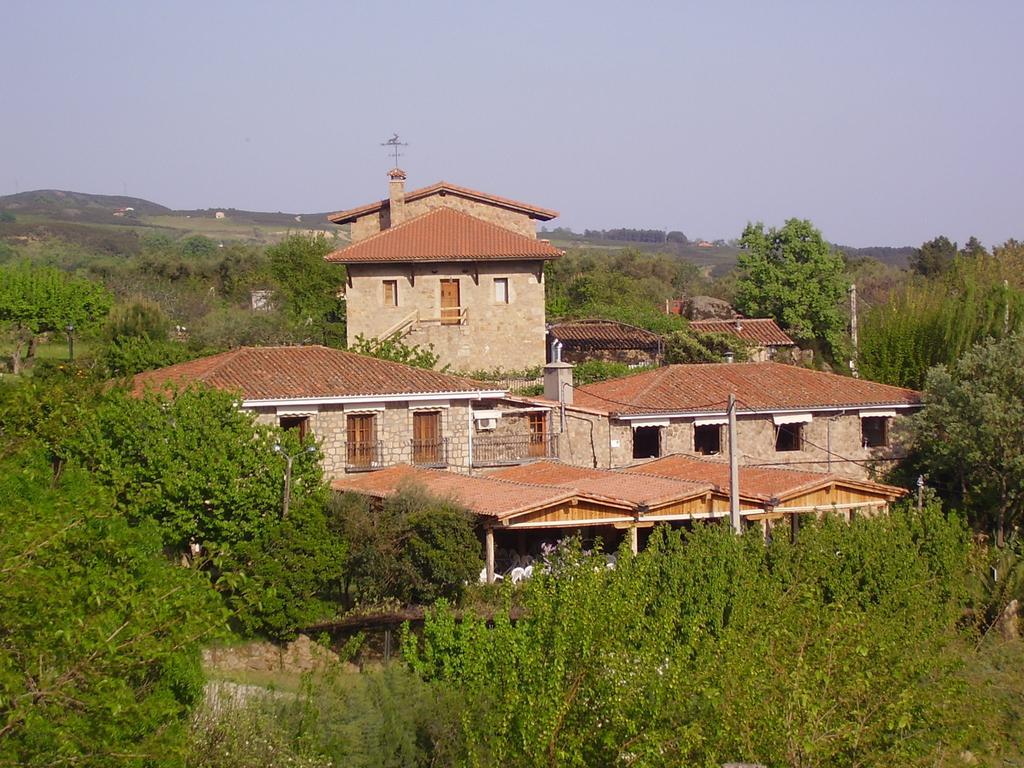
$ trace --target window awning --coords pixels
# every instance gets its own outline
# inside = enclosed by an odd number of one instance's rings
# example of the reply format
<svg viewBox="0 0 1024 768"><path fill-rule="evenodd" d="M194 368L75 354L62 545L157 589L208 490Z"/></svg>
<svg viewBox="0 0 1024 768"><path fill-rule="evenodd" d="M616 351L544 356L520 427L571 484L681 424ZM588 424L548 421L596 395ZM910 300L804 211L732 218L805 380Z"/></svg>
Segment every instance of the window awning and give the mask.
<svg viewBox="0 0 1024 768"><path fill-rule="evenodd" d="M306 405L308 406L288 407L280 406L276 408L276 415L280 417L283 416L311 416L317 414L319 409L316 405Z"/></svg>
<svg viewBox="0 0 1024 768"><path fill-rule="evenodd" d="M728 423L728 417L709 417L707 418L698 418L694 419L693 424L695 427L704 426L724 425Z"/></svg>
<svg viewBox="0 0 1024 768"><path fill-rule="evenodd" d="M776 426L786 424L809 423L812 421L813 417L811 413L786 413L784 414L772 414L773 422Z"/></svg>
<svg viewBox="0 0 1024 768"><path fill-rule="evenodd" d="M895 410L891 409L876 409L874 410L861 410L858 415L862 418L885 417L894 417L897 415Z"/></svg>
<svg viewBox="0 0 1024 768"><path fill-rule="evenodd" d="M630 420L630 426L634 428L641 427L665 427L669 426L669 419L644 419L640 420Z"/></svg>

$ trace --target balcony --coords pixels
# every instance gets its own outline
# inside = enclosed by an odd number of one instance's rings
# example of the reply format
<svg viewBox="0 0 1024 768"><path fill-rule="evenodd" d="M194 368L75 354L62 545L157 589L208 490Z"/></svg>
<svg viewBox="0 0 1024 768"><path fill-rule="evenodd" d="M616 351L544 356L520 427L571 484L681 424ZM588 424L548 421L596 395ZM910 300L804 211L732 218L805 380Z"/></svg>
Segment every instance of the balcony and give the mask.
<svg viewBox="0 0 1024 768"><path fill-rule="evenodd" d="M417 466L440 468L447 467L450 459L449 441L448 437L429 440L417 440L386 442L382 441L355 441L347 443L345 470L349 472L370 471L403 463L411 463Z"/></svg>
<svg viewBox="0 0 1024 768"><path fill-rule="evenodd" d="M522 463L530 460L557 457L557 435L551 434L539 435L477 435L473 437L473 466L497 466Z"/></svg>
<svg viewBox="0 0 1024 768"><path fill-rule="evenodd" d="M446 467L448 463L448 438L442 438L431 440L410 440L412 464L425 467Z"/></svg>

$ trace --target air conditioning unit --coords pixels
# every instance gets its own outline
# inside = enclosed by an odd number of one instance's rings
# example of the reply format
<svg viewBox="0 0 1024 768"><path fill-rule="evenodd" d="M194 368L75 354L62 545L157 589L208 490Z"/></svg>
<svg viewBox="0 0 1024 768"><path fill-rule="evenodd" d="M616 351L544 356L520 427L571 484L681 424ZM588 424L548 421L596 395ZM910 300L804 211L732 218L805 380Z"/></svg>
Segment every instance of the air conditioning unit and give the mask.
<svg viewBox="0 0 1024 768"><path fill-rule="evenodd" d="M476 421L478 430L483 431L492 431L496 429L497 425L497 418L483 418Z"/></svg>

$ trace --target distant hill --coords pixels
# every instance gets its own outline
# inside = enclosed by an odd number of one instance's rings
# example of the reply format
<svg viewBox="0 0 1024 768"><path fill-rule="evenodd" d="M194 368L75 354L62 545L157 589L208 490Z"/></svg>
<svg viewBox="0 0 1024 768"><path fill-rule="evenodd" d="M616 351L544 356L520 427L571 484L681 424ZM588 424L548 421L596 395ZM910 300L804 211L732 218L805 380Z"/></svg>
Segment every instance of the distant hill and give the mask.
<svg viewBox="0 0 1024 768"><path fill-rule="evenodd" d="M202 235L218 241L232 240L260 244L276 242L288 234L298 232L323 232L342 241L348 240L347 227L338 227L326 220L327 213L254 212L228 208L177 210L140 198L56 190L38 190L0 197L0 218L0 238L8 241L57 237L103 251L117 252L126 249L124 236L135 240L144 232L161 231L173 236Z"/></svg>
<svg viewBox="0 0 1024 768"><path fill-rule="evenodd" d="M345 242L348 237L347 227L337 227L326 220L327 212L306 213L262 212L225 208L177 210L140 198L56 190L37 190L0 197L0 211L16 216L18 226L0 222L0 237L40 237L48 234L98 247L93 241L99 239L104 247L98 249L115 252L123 246L112 228L129 228L137 232L161 230L174 235L200 234L217 240L241 240L254 243L276 242L290 232L324 232ZM689 241L682 232L635 229L588 230L579 234L567 228L542 229L539 236L548 239L559 248L628 249L669 254L706 268L713 275L722 275L734 266L739 250L733 241ZM914 248L884 246L861 248L838 246L850 259L871 258L899 267L907 266Z"/></svg>
<svg viewBox="0 0 1024 768"><path fill-rule="evenodd" d="M114 212L120 209L132 208L139 215L163 215L172 213L171 209L144 199L122 196L100 195L58 190L36 190L0 197L0 210L7 210L16 215L39 216L66 221L105 223L117 223L113 216Z"/></svg>
<svg viewBox="0 0 1024 768"><path fill-rule="evenodd" d="M0 210L6 210L17 215L38 216L65 221L110 224L135 224L140 217L153 216L177 216L187 218L215 218L216 212L220 211L233 220L261 224L289 226L298 222L312 226L327 225L327 212L301 214L280 212L257 212L226 208L176 210L145 199L125 196L105 195L59 190L37 190L0 197Z"/></svg>

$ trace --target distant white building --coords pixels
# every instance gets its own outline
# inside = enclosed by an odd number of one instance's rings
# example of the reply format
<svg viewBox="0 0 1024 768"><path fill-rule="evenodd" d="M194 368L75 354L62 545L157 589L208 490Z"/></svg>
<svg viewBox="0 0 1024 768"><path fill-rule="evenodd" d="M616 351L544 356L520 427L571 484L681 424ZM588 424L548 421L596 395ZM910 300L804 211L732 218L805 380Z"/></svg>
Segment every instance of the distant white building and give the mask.
<svg viewBox="0 0 1024 768"><path fill-rule="evenodd" d="M224 211L216 211L214 215L216 220L217 219L222 219L226 218L226 215Z"/></svg>

